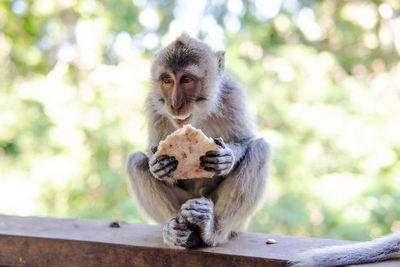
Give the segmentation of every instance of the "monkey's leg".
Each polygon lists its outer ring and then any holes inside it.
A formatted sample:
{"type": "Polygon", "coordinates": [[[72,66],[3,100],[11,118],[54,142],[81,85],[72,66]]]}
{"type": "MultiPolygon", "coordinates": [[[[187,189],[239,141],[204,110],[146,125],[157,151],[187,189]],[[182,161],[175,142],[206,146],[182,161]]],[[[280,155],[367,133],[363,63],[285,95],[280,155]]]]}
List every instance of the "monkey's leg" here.
{"type": "Polygon", "coordinates": [[[180,206],[188,199],[193,198],[193,195],[186,191],[173,185],[156,179],[149,171],[149,159],[143,152],[137,152],[129,155],[127,165],[127,170],[131,187],[137,202],[141,207],[144,212],[160,224],[164,224],[169,218],[176,216],[179,212],[180,206]]]}
{"type": "Polygon", "coordinates": [[[128,159],[127,170],[131,186],[137,202],[147,214],[161,224],[166,223],[163,228],[163,238],[165,243],[172,246],[192,247],[200,243],[201,241],[198,231],[193,230],[181,216],[177,216],[182,203],[195,196],[190,193],[180,188],[157,179],[150,173],[148,157],[144,153],[138,152],[130,155],[128,159]]]}
{"type": "Polygon", "coordinates": [[[206,198],[190,199],[183,204],[181,208],[181,213],[183,217],[191,223],[197,225],[200,229],[201,237],[204,243],[211,245],[215,245],[227,241],[233,232],[245,230],[250,219],[262,202],[267,181],[270,152],[269,146],[263,139],[258,139],[243,145],[245,146],[244,153],[237,165],[225,178],[211,197],[212,201],[206,198]]]}

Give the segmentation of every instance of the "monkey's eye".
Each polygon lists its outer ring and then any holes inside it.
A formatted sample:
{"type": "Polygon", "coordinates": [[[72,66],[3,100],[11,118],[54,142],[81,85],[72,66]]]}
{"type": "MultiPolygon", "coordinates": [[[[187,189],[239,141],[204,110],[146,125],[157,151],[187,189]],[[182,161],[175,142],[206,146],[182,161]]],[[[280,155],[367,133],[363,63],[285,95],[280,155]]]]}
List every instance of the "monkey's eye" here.
{"type": "Polygon", "coordinates": [[[170,84],[174,81],[168,76],[164,76],[161,78],[162,82],[162,83],[166,84],[170,84]]]}
{"type": "Polygon", "coordinates": [[[192,81],[193,79],[191,77],[187,76],[182,76],[180,80],[180,83],[188,83],[192,81]]]}
{"type": "Polygon", "coordinates": [[[197,96],[199,97],[196,97],[195,101],[197,102],[201,102],[207,100],[207,98],[201,96],[197,96]]]}

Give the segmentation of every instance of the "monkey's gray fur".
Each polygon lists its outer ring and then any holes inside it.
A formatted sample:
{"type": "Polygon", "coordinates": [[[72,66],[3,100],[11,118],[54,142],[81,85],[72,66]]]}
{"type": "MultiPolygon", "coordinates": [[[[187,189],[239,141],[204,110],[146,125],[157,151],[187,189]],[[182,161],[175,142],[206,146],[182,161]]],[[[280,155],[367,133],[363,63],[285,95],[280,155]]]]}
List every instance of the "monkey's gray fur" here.
{"type": "Polygon", "coordinates": [[[245,230],[251,217],[262,203],[267,181],[270,156],[270,147],[263,139],[255,139],[255,127],[254,120],[247,109],[245,92],[240,84],[224,70],[224,51],[215,52],[208,45],[183,33],[177,40],[156,54],[152,67],[152,85],[148,99],[149,137],[149,149],[147,155],[141,152],[132,153],[128,158],[127,170],[132,190],[137,202],[144,212],[160,224],[164,225],[163,230],[164,243],[174,246],[191,247],[201,244],[214,245],[225,242],[236,232],[245,230]],[[182,121],[188,121],[195,127],[200,129],[209,137],[222,138],[224,145],[230,148],[233,153],[224,148],[208,153],[201,158],[204,169],[216,172],[212,179],[198,179],[171,181],[167,176],[176,169],[177,161],[167,156],[163,158],[155,158],[150,148],[157,145],[171,133],[176,130],[182,121]],[[180,73],[184,76],[187,70],[189,76],[183,79],[180,73]],[[219,162],[225,158],[228,162],[219,162]],[[183,88],[191,88],[190,92],[183,88]]]}
{"type": "Polygon", "coordinates": [[[330,267],[374,262],[378,262],[390,259],[400,258],[400,233],[395,233],[371,241],[352,244],[348,245],[320,248],[304,252],[298,255],[296,259],[288,265],[294,267],[330,267]]]}

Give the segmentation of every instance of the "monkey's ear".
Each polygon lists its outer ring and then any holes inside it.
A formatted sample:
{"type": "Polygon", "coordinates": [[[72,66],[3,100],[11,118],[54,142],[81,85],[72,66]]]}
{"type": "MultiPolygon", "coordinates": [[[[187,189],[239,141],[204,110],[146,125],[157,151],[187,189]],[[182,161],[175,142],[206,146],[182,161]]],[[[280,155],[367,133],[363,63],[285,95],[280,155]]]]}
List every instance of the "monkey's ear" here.
{"type": "Polygon", "coordinates": [[[218,61],[218,71],[220,72],[224,70],[225,68],[225,55],[226,51],[220,50],[222,51],[217,51],[216,54],[218,61]]]}

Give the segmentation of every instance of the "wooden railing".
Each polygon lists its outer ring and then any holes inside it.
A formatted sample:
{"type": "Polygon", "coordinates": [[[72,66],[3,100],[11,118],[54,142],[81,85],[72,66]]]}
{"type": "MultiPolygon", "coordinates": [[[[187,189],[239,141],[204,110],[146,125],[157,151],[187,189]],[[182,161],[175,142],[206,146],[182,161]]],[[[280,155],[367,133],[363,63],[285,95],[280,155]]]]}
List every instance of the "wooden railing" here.
{"type": "MultiPolygon", "coordinates": [[[[286,266],[288,260],[292,259],[294,254],[300,251],[316,247],[349,243],[349,241],[345,241],[253,233],[242,233],[224,245],[192,249],[171,248],[163,245],[160,226],[135,224],[121,222],[111,226],[110,222],[84,219],[67,219],[9,216],[0,215],[0,266],[125,266],[230,266],[286,266]],[[268,239],[275,239],[277,244],[265,244],[268,239]]],[[[391,267],[400,266],[400,261],[389,261],[378,264],[366,264],[361,266],[391,267]]]]}

